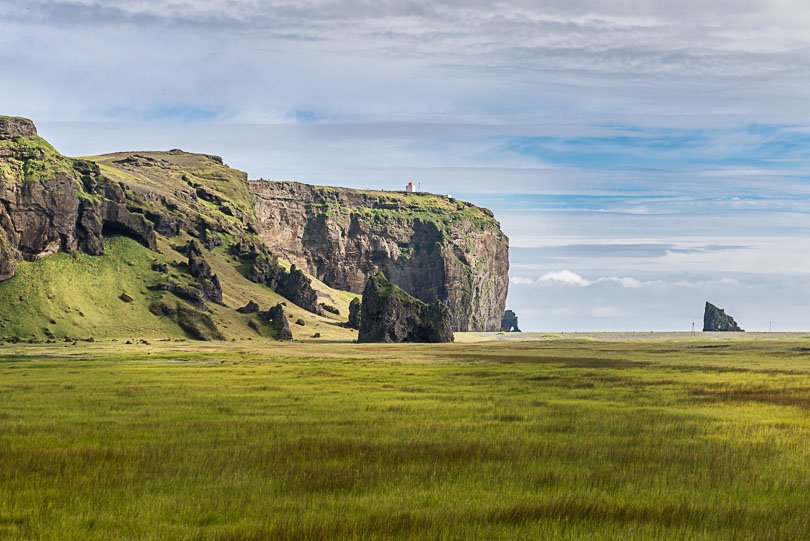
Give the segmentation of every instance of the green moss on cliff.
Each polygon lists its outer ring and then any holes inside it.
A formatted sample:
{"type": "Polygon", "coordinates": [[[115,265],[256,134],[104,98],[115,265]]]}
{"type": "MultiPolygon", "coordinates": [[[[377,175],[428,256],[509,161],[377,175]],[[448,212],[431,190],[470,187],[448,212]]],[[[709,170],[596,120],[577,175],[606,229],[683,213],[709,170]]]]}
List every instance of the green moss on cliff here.
{"type": "MultiPolygon", "coordinates": [[[[364,190],[323,186],[312,186],[315,192],[322,200],[312,205],[312,212],[325,214],[330,217],[343,216],[354,214],[362,219],[376,223],[382,223],[393,220],[400,220],[411,223],[417,220],[434,223],[443,234],[450,234],[456,225],[462,223],[470,224],[479,231],[483,231],[490,227],[499,228],[499,224],[490,211],[450,197],[423,192],[415,193],[375,190],[364,190]]],[[[284,181],[279,184],[294,185],[298,183],[284,181]]]]}
{"type": "Polygon", "coordinates": [[[4,181],[9,182],[20,181],[33,182],[52,179],[60,174],[73,175],[73,160],[64,157],[60,154],[46,141],[37,135],[33,138],[19,137],[8,139],[0,139],[0,173],[4,181]]]}
{"type": "Polygon", "coordinates": [[[0,305],[4,308],[0,314],[0,337],[18,336],[23,339],[34,337],[40,340],[48,336],[82,338],[162,336],[179,337],[184,335],[174,323],[157,318],[148,311],[149,305],[159,294],[146,291],[146,285],[157,282],[161,276],[151,270],[151,264],[157,255],[133,240],[125,237],[114,237],[105,242],[105,255],[100,257],[78,254],[59,253],[36,262],[18,262],[16,276],[7,282],[0,284],[0,305]],[[128,303],[121,300],[121,293],[129,295],[133,300],[128,303]]]}
{"type": "Polygon", "coordinates": [[[410,295],[388,280],[384,273],[380,272],[377,272],[369,279],[373,282],[376,289],[378,298],[384,300],[390,297],[397,299],[402,302],[416,304],[414,305],[425,306],[426,304],[410,295]]]}

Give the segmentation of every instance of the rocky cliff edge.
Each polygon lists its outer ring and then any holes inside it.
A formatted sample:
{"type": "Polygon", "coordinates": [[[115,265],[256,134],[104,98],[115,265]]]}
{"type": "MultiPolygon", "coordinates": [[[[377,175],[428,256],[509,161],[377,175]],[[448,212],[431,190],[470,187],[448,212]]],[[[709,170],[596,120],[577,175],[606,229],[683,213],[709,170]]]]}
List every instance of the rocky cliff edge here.
{"type": "Polygon", "coordinates": [[[434,194],[360,190],[314,186],[294,182],[250,181],[250,189],[255,198],[256,224],[259,235],[267,245],[331,287],[361,294],[368,279],[381,270],[395,285],[427,304],[439,300],[449,307],[455,331],[496,331],[500,329],[508,288],[508,240],[490,211],[453,198],[434,194]]]}

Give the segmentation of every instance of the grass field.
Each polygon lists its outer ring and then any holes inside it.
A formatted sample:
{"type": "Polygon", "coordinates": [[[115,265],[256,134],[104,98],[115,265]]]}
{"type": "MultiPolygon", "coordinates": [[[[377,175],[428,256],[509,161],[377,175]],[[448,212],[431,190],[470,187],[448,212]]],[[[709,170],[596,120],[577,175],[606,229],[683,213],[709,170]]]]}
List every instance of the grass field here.
{"type": "Polygon", "coordinates": [[[109,342],[72,346],[0,347],[0,539],[210,539],[233,540],[346,538],[507,539],[803,539],[810,531],[810,337],[714,339],[701,336],[642,340],[556,339],[432,345],[284,344],[199,344],[171,342],[128,346],[109,342]]]}

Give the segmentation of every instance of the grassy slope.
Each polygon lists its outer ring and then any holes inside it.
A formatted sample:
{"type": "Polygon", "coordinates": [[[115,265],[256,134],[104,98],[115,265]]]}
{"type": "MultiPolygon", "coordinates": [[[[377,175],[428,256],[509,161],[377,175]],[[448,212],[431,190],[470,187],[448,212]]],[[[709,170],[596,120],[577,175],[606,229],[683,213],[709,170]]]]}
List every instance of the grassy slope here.
{"type": "MultiPolygon", "coordinates": [[[[17,276],[0,285],[0,306],[7,307],[0,319],[0,337],[45,340],[45,328],[61,339],[65,336],[81,339],[139,339],[182,338],[186,336],[173,321],[152,315],[148,309],[151,302],[161,297],[172,304],[177,301],[171,294],[148,292],[147,286],[164,280],[162,275],[151,270],[153,260],[172,264],[171,273],[175,281],[186,284],[189,279],[176,264],[186,263],[185,257],[174,251],[166,239],[159,242],[162,255],[150,251],[135,241],[125,237],[114,237],[106,240],[104,256],[95,257],[82,254],[56,254],[40,261],[19,263],[17,276]],[[125,292],[133,298],[133,303],[125,303],[118,297],[125,292]]],[[[208,258],[223,284],[225,308],[210,304],[215,321],[227,338],[240,340],[261,338],[247,323],[256,316],[238,314],[235,309],[254,299],[264,309],[286,300],[268,288],[248,281],[235,269],[235,263],[219,249],[208,258]]],[[[287,311],[295,339],[309,339],[315,332],[320,332],[323,340],[352,341],[356,332],[342,327],[333,319],[316,316],[288,302],[287,311]],[[300,318],[307,322],[305,327],[292,324],[300,318]]]]}
{"type": "Polygon", "coordinates": [[[59,337],[87,338],[182,337],[183,333],[172,322],[154,317],[148,310],[149,304],[161,295],[146,291],[146,286],[158,282],[160,275],[151,270],[152,262],[163,258],[129,238],[115,237],[105,241],[106,256],[95,257],[80,253],[72,254],[59,253],[36,262],[19,262],[16,277],[0,286],[0,306],[4,307],[0,322],[0,336],[28,339],[32,336],[42,340],[46,328],[59,337]],[[125,292],[133,298],[133,303],[125,303],[118,297],[125,292]]]}
{"type": "Polygon", "coordinates": [[[190,191],[188,182],[192,182],[220,196],[229,203],[233,210],[247,214],[252,214],[252,199],[247,186],[245,173],[217,162],[206,155],[180,151],[156,152],[123,152],[84,158],[99,163],[103,174],[132,186],[146,188],[152,192],[170,196],[179,191],[190,191]],[[140,165],[134,166],[121,161],[135,156],[142,161],[140,165]],[[181,179],[184,174],[187,180],[181,179]]]}
{"type": "MultiPolygon", "coordinates": [[[[285,313],[289,320],[294,339],[299,340],[311,339],[316,332],[321,334],[321,340],[350,342],[356,338],[357,332],[339,325],[348,317],[348,302],[335,303],[342,311],[342,317],[318,316],[293,304],[265,286],[256,284],[246,279],[239,271],[237,261],[226,254],[223,248],[218,248],[208,260],[219,277],[223,288],[223,299],[228,308],[213,306],[216,321],[221,325],[221,329],[226,336],[239,338],[256,337],[255,332],[246,327],[246,321],[252,317],[239,314],[232,309],[244,306],[250,300],[257,302],[264,311],[280,302],[286,303],[285,313]],[[294,324],[299,318],[305,322],[304,326],[294,324]]],[[[318,281],[313,281],[316,290],[323,292],[334,299],[341,299],[350,294],[331,289],[318,281]]]]}
{"type": "MultiPolygon", "coordinates": [[[[247,186],[245,173],[218,163],[206,155],[178,151],[162,152],[145,151],[116,153],[86,158],[99,164],[104,174],[132,186],[143,188],[172,198],[177,192],[190,191],[189,181],[219,195],[239,214],[253,215],[252,196],[247,186]],[[121,161],[134,156],[154,160],[154,165],[132,166],[121,161]]],[[[324,317],[317,316],[294,305],[265,287],[246,280],[237,270],[238,262],[226,254],[224,247],[216,250],[209,262],[219,276],[224,290],[225,302],[230,308],[237,308],[252,300],[258,302],[263,310],[279,302],[287,303],[287,313],[295,339],[309,339],[318,332],[324,340],[352,341],[356,336],[356,332],[340,327],[337,323],[347,321],[348,306],[353,294],[333,289],[313,278],[313,286],[323,297],[323,301],[340,308],[341,316],[326,313],[324,317]],[[293,325],[300,318],[306,322],[305,326],[293,325]]],[[[257,338],[256,333],[245,325],[253,316],[243,316],[225,308],[212,306],[215,320],[229,338],[257,338]]],[[[238,219],[223,215],[213,204],[199,203],[204,205],[188,212],[204,212],[215,221],[227,220],[238,224],[238,219]]]]}
{"type": "Polygon", "coordinates": [[[12,538],[267,539],[361,538],[498,539],[800,539],[810,530],[805,498],[810,490],[809,340],[708,340],[499,342],[471,345],[286,345],[172,344],[152,347],[96,344],[74,347],[0,349],[0,535],[12,538]]]}

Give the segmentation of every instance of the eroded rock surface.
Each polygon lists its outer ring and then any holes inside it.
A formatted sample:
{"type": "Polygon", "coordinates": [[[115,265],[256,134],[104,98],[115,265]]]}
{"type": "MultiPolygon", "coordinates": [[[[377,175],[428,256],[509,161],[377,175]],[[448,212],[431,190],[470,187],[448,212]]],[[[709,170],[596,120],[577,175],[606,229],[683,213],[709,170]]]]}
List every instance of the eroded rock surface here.
{"type": "Polygon", "coordinates": [[[34,123],[30,120],[25,118],[15,117],[0,116],[0,138],[11,138],[16,137],[33,138],[37,136],[37,131],[34,123]]]}
{"type": "Polygon", "coordinates": [[[197,242],[192,240],[187,245],[183,251],[188,256],[188,264],[191,275],[195,277],[200,288],[208,300],[217,304],[223,304],[222,295],[223,297],[222,288],[218,276],[214,273],[210,265],[204,256],[201,247],[197,242]]]}
{"type": "Polygon", "coordinates": [[[255,257],[252,269],[248,277],[252,281],[266,285],[276,292],[299,306],[316,314],[321,314],[321,309],[318,302],[317,292],[312,288],[310,279],[293,264],[288,272],[279,264],[276,258],[265,254],[255,257]]]}
{"type": "Polygon", "coordinates": [[[264,312],[260,312],[259,315],[263,320],[269,323],[273,329],[276,340],[288,341],[293,339],[293,337],[288,318],[286,316],[283,309],[283,305],[278,304],[264,312]]]}
{"type": "Polygon", "coordinates": [[[421,342],[440,343],[453,341],[452,317],[446,305],[439,300],[429,305],[408,294],[388,280],[383,273],[379,272],[370,278],[363,292],[358,342],[421,342]]]}
{"type": "Polygon", "coordinates": [[[141,214],[130,209],[134,206],[117,183],[103,176],[98,166],[91,162],[63,157],[46,142],[36,135],[36,129],[30,121],[0,116],[0,258],[0,282],[14,276],[15,260],[37,260],[60,251],[71,252],[82,251],[91,255],[103,254],[103,238],[105,234],[125,234],[131,236],[152,250],[157,250],[157,242],[152,223],[141,214]]]}
{"type": "Polygon", "coordinates": [[[410,194],[310,186],[293,182],[251,181],[250,187],[255,199],[258,233],[270,249],[334,288],[360,293],[371,276],[380,270],[403,290],[427,303],[440,300],[446,303],[452,315],[454,329],[460,331],[496,331],[500,329],[508,287],[508,240],[489,211],[448,197],[426,194],[410,194]]]}
{"type": "Polygon", "coordinates": [[[737,324],[734,319],[723,310],[706,301],[704,313],[704,332],[745,332],[737,324]]]}
{"type": "Polygon", "coordinates": [[[360,326],[361,310],[361,302],[359,298],[355,297],[349,304],[349,312],[347,326],[352,329],[359,330],[360,326]]]}
{"type": "Polygon", "coordinates": [[[244,314],[250,314],[259,312],[260,308],[258,304],[253,300],[249,300],[247,304],[237,309],[237,312],[244,314]]]}

